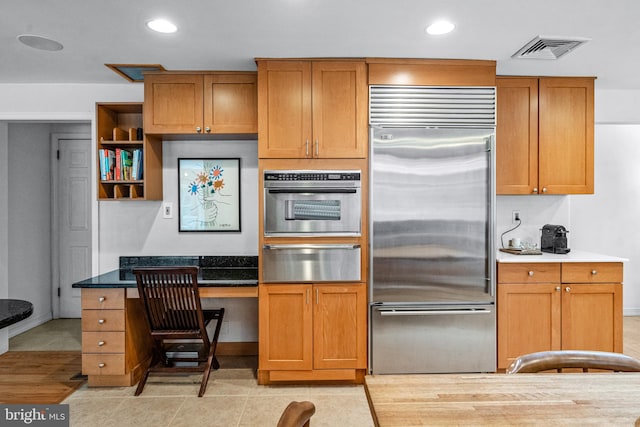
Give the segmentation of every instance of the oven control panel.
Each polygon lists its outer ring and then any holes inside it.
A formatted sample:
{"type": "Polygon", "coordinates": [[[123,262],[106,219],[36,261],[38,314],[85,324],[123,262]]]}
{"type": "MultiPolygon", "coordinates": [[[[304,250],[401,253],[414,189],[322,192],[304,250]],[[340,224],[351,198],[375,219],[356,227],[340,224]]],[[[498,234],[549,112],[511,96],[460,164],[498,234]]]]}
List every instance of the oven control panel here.
{"type": "Polygon", "coordinates": [[[286,171],[264,171],[264,181],[360,181],[361,171],[355,171],[286,171]]]}

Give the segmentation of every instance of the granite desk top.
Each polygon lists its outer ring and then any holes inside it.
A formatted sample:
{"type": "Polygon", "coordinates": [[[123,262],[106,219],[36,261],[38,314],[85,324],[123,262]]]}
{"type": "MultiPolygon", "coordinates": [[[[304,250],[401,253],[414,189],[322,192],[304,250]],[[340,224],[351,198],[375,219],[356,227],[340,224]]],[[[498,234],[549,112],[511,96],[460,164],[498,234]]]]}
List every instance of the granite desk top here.
{"type": "Polygon", "coordinates": [[[33,312],[33,304],[27,301],[14,299],[0,299],[0,329],[18,322],[29,317],[33,312]]]}
{"type": "Polygon", "coordinates": [[[256,287],[258,283],[257,257],[197,257],[179,257],[164,256],[160,257],[120,257],[120,268],[71,284],[75,288],[137,288],[135,277],[132,271],[136,267],[161,266],[199,266],[198,286],[203,287],[256,287]]]}

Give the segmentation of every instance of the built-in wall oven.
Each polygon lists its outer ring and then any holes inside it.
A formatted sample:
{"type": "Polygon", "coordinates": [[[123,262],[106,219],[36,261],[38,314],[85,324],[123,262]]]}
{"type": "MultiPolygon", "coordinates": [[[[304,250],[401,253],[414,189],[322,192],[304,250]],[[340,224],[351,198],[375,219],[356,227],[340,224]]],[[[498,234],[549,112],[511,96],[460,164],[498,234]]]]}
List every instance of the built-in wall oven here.
{"type": "Polygon", "coordinates": [[[266,170],[263,177],[264,189],[264,237],[270,238],[270,242],[262,246],[262,281],[266,283],[283,282],[337,282],[361,280],[361,246],[353,243],[353,238],[361,236],[362,203],[360,170],[266,170]],[[346,237],[333,243],[317,243],[317,237],[346,237]],[[294,244],[289,240],[281,244],[280,238],[296,237],[294,244]]]}
{"type": "Polygon", "coordinates": [[[313,170],[287,170],[269,170],[264,172],[264,236],[269,237],[302,236],[361,236],[361,172],[357,170],[313,170]]]}

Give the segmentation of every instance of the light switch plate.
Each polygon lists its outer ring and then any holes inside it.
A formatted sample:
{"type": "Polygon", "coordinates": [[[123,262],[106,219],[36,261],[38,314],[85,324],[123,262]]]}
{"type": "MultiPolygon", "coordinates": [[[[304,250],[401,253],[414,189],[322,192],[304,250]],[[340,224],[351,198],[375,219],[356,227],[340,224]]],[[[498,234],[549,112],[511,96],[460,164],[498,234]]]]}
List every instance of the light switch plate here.
{"type": "Polygon", "coordinates": [[[163,204],[163,218],[168,219],[174,218],[173,217],[173,204],[168,202],[167,202],[163,204]]]}

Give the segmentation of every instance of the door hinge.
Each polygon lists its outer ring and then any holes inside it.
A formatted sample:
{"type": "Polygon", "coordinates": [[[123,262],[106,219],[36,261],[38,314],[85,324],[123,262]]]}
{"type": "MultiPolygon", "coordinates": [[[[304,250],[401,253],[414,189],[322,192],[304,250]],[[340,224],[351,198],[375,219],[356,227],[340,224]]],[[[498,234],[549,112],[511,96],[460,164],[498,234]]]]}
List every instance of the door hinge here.
{"type": "Polygon", "coordinates": [[[57,150],[57,153],[56,153],[58,161],[60,158],[60,150],[57,150]]]}
{"type": "Polygon", "coordinates": [[[60,297],[61,295],[61,289],[59,286],[57,289],[57,296],[60,297]]]}

